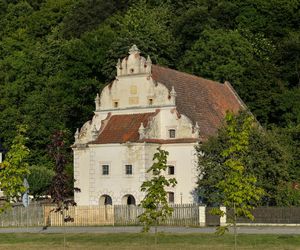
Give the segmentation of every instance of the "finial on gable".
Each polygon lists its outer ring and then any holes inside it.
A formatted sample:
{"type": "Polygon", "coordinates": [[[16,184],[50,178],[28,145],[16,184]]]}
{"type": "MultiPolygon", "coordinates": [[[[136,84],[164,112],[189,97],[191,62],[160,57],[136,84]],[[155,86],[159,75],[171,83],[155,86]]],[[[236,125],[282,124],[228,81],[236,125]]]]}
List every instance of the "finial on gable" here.
{"type": "Polygon", "coordinates": [[[129,54],[131,55],[132,54],[140,53],[140,51],[136,45],[134,44],[129,50],[129,54]]]}
{"type": "Polygon", "coordinates": [[[170,91],[171,101],[172,104],[176,104],[176,98],[177,94],[175,90],[174,86],[172,86],[172,90],[170,91]]]}
{"type": "Polygon", "coordinates": [[[95,111],[101,110],[100,109],[100,98],[98,92],[95,99],[95,111]]]}
{"type": "Polygon", "coordinates": [[[145,128],[143,124],[142,122],[139,128],[139,139],[144,139],[145,137],[145,128]]]}
{"type": "Polygon", "coordinates": [[[149,74],[151,73],[151,69],[152,63],[150,56],[148,55],[146,62],[146,73],[150,73],[149,74]]]}
{"type": "Polygon", "coordinates": [[[98,136],[98,130],[96,129],[96,125],[94,125],[92,131],[91,130],[92,140],[96,140],[98,136]]]}
{"type": "Polygon", "coordinates": [[[150,74],[151,72],[151,67],[152,63],[150,57],[148,56],[147,60],[142,56],[140,55],[140,51],[136,45],[133,45],[129,50],[129,56],[126,57],[121,60],[118,60],[117,65],[116,63],[117,73],[117,77],[122,76],[134,75],[139,74],[150,74]]]}
{"type": "Polygon", "coordinates": [[[198,123],[197,121],[194,127],[194,136],[195,138],[199,138],[200,136],[200,128],[198,124],[198,123]]]}
{"type": "Polygon", "coordinates": [[[78,140],[79,138],[79,128],[77,128],[74,136],[75,140],[75,144],[78,140]]]}

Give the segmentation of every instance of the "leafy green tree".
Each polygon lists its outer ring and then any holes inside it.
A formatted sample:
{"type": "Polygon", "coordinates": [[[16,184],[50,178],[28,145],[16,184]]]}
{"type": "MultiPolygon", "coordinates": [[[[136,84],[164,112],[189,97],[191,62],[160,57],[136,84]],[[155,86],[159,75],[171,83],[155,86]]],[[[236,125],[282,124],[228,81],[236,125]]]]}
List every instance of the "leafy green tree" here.
{"type": "MultiPolygon", "coordinates": [[[[248,150],[243,158],[243,163],[246,169],[246,172],[256,177],[257,181],[256,185],[265,190],[265,194],[260,201],[260,205],[276,205],[276,198],[279,191],[277,187],[282,184],[295,179],[291,175],[292,164],[294,158],[290,151],[292,151],[282,144],[282,140],[278,140],[279,136],[270,131],[266,131],[255,125],[250,129],[248,150]]],[[[198,183],[200,195],[204,203],[212,205],[221,203],[222,197],[221,193],[217,187],[217,183],[224,179],[227,169],[223,166],[227,158],[222,153],[226,148],[230,147],[230,137],[227,131],[225,123],[219,130],[217,135],[211,138],[197,148],[198,152],[203,156],[199,158],[199,169],[201,173],[198,183]]],[[[237,124],[241,129],[243,122],[249,114],[243,112],[236,116],[237,124]]]]}
{"type": "Polygon", "coordinates": [[[26,130],[26,126],[18,126],[17,134],[13,141],[12,145],[5,157],[5,159],[0,165],[0,188],[3,192],[5,198],[5,202],[4,206],[0,207],[0,212],[4,211],[9,206],[11,201],[16,202],[19,198],[21,194],[25,192],[26,188],[24,187],[23,182],[24,178],[29,174],[29,167],[27,162],[26,164],[26,159],[29,154],[29,149],[25,145],[27,139],[25,136],[26,130]]]}
{"type": "Polygon", "coordinates": [[[127,7],[128,1],[119,0],[115,1],[95,0],[82,0],[75,3],[73,7],[71,13],[64,18],[62,25],[62,30],[64,38],[70,38],[74,37],[78,38],[87,31],[91,31],[98,28],[101,23],[118,11],[121,11],[127,7]]]}
{"type": "Polygon", "coordinates": [[[218,208],[214,208],[214,212],[222,216],[226,214],[233,223],[235,240],[235,250],[236,248],[236,238],[237,234],[236,227],[237,218],[243,216],[253,220],[254,218],[251,212],[262,196],[264,192],[263,189],[256,186],[257,179],[253,174],[249,174],[245,165],[245,158],[249,151],[249,140],[252,126],[254,125],[254,118],[250,114],[245,116],[241,124],[239,124],[240,120],[236,119],[235,115],[231,113],[227,113],[225,119],[226,123],[225,130],[228,135],[228,146],[222,150],[221,155],[225,160],[222,165],[225,171],[224,178],[220,180],[216,183],[216,187],[220,193],[220,203],[224,205],[228,209],[233,209],[233,215],[231,216],[228,212],[224,212],[218,208]]]}
{"type": "Polygon", "coordinates": [[[52,179],[54,175],[54,171],[43,166],[31,166],[29,167],[30,173],[27,178],[29,185],[29,193],[34,196],[35,199],[39,198],[40,196],[47,195],[52,179]]]}
{"type": "Polygon", "coordinates": [[[295,198],[299,192],[300,174],[300,125],[296,125],[298,126],[294,126],[283,128],[279,128],[273,127],[272,132],[278,139],[286,149],[291,155],[291,159],[289,161],[289,166],[288,170],[289,174],[289,183],[282,182],[277,185],[278,192],[275,197],[276,203],[279,206],[295,206],[299,204],[299,200],[295,198]]]}
{"type": "Polygon", "coordinates": [[[135,43],[141,51],[147,53],[152,59],[153,63],[170,66],[174,65],[174,63],[177,57],[179,41],[174,36],[170,27],[173,18],[172,9],[168,4],[164,4],[157,6],[149,6],[145,0],[139,0],[128,9],[124,15],[116,15],[106,21],[106,23],[110,25],[117,34],[115,41],[111,45],[110,50],[107,51],[106,62],[102,70],[103,74],[110,80],[115,76],[115,66],[118,59],[127,56],[129,48],[135,43]]]}
{"type": "Polygon", "coordinates": [[[253,59],[253,47],[236,29],[235,31],[218,29],[219,30],[206,29],[201,34],[199,39],[195,42],[190,51],[187,51],[185,56],[183,58],[181,68],[190,72],[222,82],[225,80],[232,82],[236,85],[241,84],[241,79],[247,68],[251,63],[253,59]]]}
{"type": "Polygon", "coordinates": [[[75,206],[76,204],[73,198],[73,191],[79,191],[79,190],[69,185],[70,181],[69,179],[73,179],[73,177],[68,175],[66,171],[66,166],[68,161],[68,157],[66,143],[66,137],[64,131],[57,131],[52,135],[51,142],[48,147],[49,153],[52,157],[55,165],[54,171],[55,173],[52,179],[51,184],[49,190],[49,194],[51,195],[53,203],[56,203],[56,207],[55,212],[61,212],[63,216],[63,221],[65,222],[72,221],[72,218],[68,217],[64,217],[64,210],[69,208],[67,206],[75,206]]]}
{"type": "Polygon", "coordinates": [[[139,220],[143,223],[143,231],[148,232],[151,226],[155,225],[155,242],[157,242],[157,238],[156,234],[159,221],[163,221],[172,214],[173,210],[168,204],[167,197],[167,193],[164,187],[174,187],[177,182],[175,178],[168,179],[164,176],[164,172],[167,168],[167,157],[169,153],[159,147],[153,157],[154,164],[147,170],[147,173],[151,174],[152,178],[150,180],[144,181],[141,187],[141,191],[145,192],[145,196],[140,205],[145,211],[139,216],[139,220]]]}

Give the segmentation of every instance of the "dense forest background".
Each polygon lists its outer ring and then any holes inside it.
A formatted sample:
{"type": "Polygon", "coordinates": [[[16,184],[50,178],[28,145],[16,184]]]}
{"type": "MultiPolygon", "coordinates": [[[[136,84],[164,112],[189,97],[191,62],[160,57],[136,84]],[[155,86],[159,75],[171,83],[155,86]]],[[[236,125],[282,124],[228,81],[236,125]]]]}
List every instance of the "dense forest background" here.
{"type": "Polygon", "coordinates": [[[289,174],[286,179],[289,183],[300,182],[300,8],[299,0],[132,0],[118,0],[114,1],[100,0],[0,0],[0,135],[4,147],[8,149],[16,133],[16,127],[20,124],[28,125],[28,146],[31,151],[29,162],[36,177],[51,176],[52,162],[47,153],[50,136],[56,130],[64,130],[68,135],[68,144],[72,144],[74,131],[93,116],[95,94],[114,77],[117,59],[126,56],[130,46],[135,43],[142,52],[149,54],[154,63],[222,82],[229,81],[260,123],[273,137],[286,161],[285,167],[289,174]]]}

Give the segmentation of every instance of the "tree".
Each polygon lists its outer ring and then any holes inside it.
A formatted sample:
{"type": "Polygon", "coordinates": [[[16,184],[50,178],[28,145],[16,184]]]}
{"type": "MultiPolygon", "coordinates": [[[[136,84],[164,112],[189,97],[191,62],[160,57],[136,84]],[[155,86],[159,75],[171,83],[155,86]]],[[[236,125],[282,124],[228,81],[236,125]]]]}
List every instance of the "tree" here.
{"type": "MultiPolygon", "coordinates": [[[[246,163],[249,150],[249,141],[251,129],[254,125],[254,117],[250,114],[246,114],[242,120],[237,119],[235,115],[231,113],[227,113],[225,119],[226,124],[225,131],[228,136],[228,144],[221,152],[221,156],[225,158],[221,164],[224,170],[224,176],[215,184],[215,188],[220,192],[219,202],[228,209],[233,209],[233,214],[231,215],[230,213],[221,211],[218,207],[212,211],[216,214],[223,216],[226,214],[232,222],[234,228],[235,244],[236,249],[236,235],[237,237],[236,226],[237,218],[243,216],[253,220],[254,218],[251,212],[264,193],[263,189],[257,186],[257,180],[255,176],[247,171],[246,163]]],[[[224,228],[220,227],[218,232],[223,232],[224,228]]],[[[210,164],[214,164],[212,161],[210,164]]]]}
{"type": "Polygon", "coordinates": [[[167,168],[167,157],[169,153],[159,147],[153,157],[154,164],[146,171],[152,174],[152,178],[144,182],[141,187],[141,191],[146,193],[144,198],[141,202],[140,206],[145,209],[143,213],[139,216],[140,223],[141,221],[144,224],[143,231],[148,232],[151,226],[155,224],[155,245],[157,242],[157,238],[156,234],[159,221],[163,221],[172,214],[173,210],[168,204],[167,197],[167,193],[164,187],[174,187],[177,182],[175,178],[168,179],[162,174],[167,168]]]}
{"type": "MultiPolygon", "coordinates": [[[[50,187],[49,192],[52,198],[52,200],[56,205],[55,212],[60,212],[63,214],[64,210],[68,210],[69,205],[77,206],[72,196],[73,190],[80,191],[76,188],[70,187],[69,182],[70,184],[69,178],[73,178],[66,173],[66,165],[68,160],[66,156],[69,155],[65,152],[67,151],[65,140],[65,133],[62,131],[56,131],[52,136],[51,140],[51,144],[49,146],[49,153],[52,157],[54,161],[54,170],[55,174],[53,177],[50,187]]],[[[72,218],[68,217],[63,217],[64,222],[72,221],[72,218]]]]}
{"type": "Polygon", "coordinates": [[[173,16],[173,12],[169,5],[165,3],[157,7],[148,5],[145,0],[139,0],[128,9],[125,14],[116,15],[106,21],[113,29],[117,35],[116,39],[112,43],[108,51],[105,59],[106,63],[103,65],[102,72],[107,78],[108,80],[112,80],[115,75],[115,66],[118,58],[122,58],[128,55],[128,49],[135,43],[141,51],[146,53],[150,56],[153,63],[158,64],[172,66],[177,59],[178,47],[178,40],[174,36],[170,27],[170,23],[172,23],[173,16]]]}
{"type": "MultiPolygon", "coordinates": [[[[73,178],[67,174],[66,169],[66,165],[68,161],[67,155],[67,149],[65,139],[66,141],[66,133],[62,131],[56,131],[51,138],[51,142],[48,147],[49,153],[52,157],[54,161],[55,165],[54,170],[55,174],[53,177],[49,190],[49,194],[51,195],[52,201],[56,204],[56,208],[52,211],[61,213],[62,217],[63,224],[64,226],[66,222],[70,222],[74,221],[74,218],[65,215],[65,210],[69,210],[69,206],[75,206],[77,205],[72,196],[74,191],[79,192],[81,190],[70,185],[70,178],[73,178]]],[[[64,227],[64,248],[66,243],[65,225],[64,227]]]]}
{"type": "Polygon", "coordinates": [[[29,193],[35,197],[33,198],[37,198],[43,195],[47,195],[47,192],[51,183],[52,179],[54,175],[54,171],[45,167],[46,166],[38,165],[33,165],[35,166],[30,166],[30,173],[27,179],[30,187],[29,189],[29,193]]]}
{"type": "MultiPolygon", "coordinates": [[[[260,205],[265,205],[272,206],[277,205],[277,198],[279,190],[278,186],[289,181],[296,180],[291,173],[293,166],[294,158],[290,150],[283,144],[282,140],[278,140],[279,136],[272,131],[267,131],[256,125],[252,125],[249,134],[249,141],[248,150],[244,153],[243,162],[247,173],[255,176],[257,180],[256,185],[266,191],[260,201],[260,205]]],[[[222,198],[221,193],[217,187],[217,183],[224,179],[227,170],[224,165],[227,158],[222,153],[226,148],[230,147],[230,136],[227,130],[225,123],[218,131],[217,135],[209,138],[206,142],[197,147],[199,154],[199,167],[201,174],[198,182],[200,195],[204,203],[211,205],[220,204],[222,198]],[[202,156],[200,158],[200,151],[202,156]]],[[[238,126],[241,127],[248,114],[243,111],[235,117],[238,126]]]]}
{"type": "Polygon", "coordinates": [[[17,135],[13,140],[12,145],[10,149],[6,155],[5,159],[0,165],[0,188],[3,192],[5,199],[5,203],[3,207],[0,207],[0,212],[4,211],[9,206],[11,201],[17,201],[21,194],[27,191],[23,184],[24,179],[29,173],[28,163],[26,163],[26,159],[29,154],[29,149],[24,145],[27,139],[24,134],[26,133],[26,126],[22,125],[17,128],[17,135]]]}

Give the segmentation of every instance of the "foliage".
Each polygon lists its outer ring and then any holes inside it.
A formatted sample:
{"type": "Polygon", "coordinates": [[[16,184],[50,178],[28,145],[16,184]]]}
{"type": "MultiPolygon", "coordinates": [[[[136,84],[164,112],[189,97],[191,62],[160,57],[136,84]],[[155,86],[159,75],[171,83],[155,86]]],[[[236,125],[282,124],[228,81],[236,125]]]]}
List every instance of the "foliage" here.
{"type": "Polygon", "coordinates": [[[67,150],[65,140],[65,133],[62,131],[56,131],[52,136],[51,140],[51,144],[49,144],[49,153],[53,159],[55,163],[54,175],[49,189],[49,193],[51,196],[53,202],[56,203],[56,207],[55,212],[61,212],[64,222],[72,221],[74,219],[69,216],[64,216],[64,210],[68,210],[68,206],[77,206],[74,200],[71,196],[73,190],[80,191],[78,188],[74,188],[69,186],[71,176],[68,176],[65,168],[67,163],[66,150],[67,150]]]}
{"type": "Polygon", "coordinates": [[[193,45],[190,51],[187,51],[186,55],[183,58],[183,64],[182,68],[188,70],[194,74],[200,74],[204,77],[211,78],[221,82],[225,80],[241,83],[241,78],[244,74],[247,68],[253,59],[253,49],[250,43],[236,30],[233,31],[229,30],[217,30],[205,29],[200,35],[199,39],[193,45]]]}
{"type": "Polygon", "coordinates": [[[30,173],[27,179],[30,187],[29,189],[29,193],[35,197],[33,198],[37,198],[41,196],[46,195],[54,175],[54,171],[43,166],[35,166],[35,165],[29,167],[30,173]]]}
{"type": "MultiPolygon", "coordinates": [[[[296,180],[291,176],[292,162],[293,157],[290,152],[277,138],[271,131],[265,131],[261,128],[257,126],[252,126],[249,132],[249,143],[247,152],[243,154],[243,164],[246,172],[256,177],[256,185],[264,190],[265,194],[260,201],[260,205],[276,205],[276,198],[279,191],[277,187],[281,183],[285,183],[290,180],[296,180]]],[[[225,178],[227,170],[224,164],[227,158],[222,153],[226,148],[230,147],[230,137],[225,125],[218,132],[217,136],[209,138],[209,140],[197,148],[199,155],[199,167],[201,174],[198,182],[200,194],[204,202],[212,205],[221,203],[222,199],[221,193],[216,184],[225,178]]],[[[249,114],[243,112],[235,117],[237,125],[241,131],[243,122],[249,114]]]]}
{"type": "Polygon", "coordinates": [[[63,28],[62,32],[66,38],[76,37],[80,37],[86,31],[95,29],[106,19],[111,15],[118,10],[121,10],[127,7],[127,1],[119,0],[115,1],[95,0],[82,0],[74,4],[73,8],[71,13],[65,17],[62,24],[63,28]]]}
{"type": "Polygon", "coordinates": [[[29,168],[28,163],[25,161],[29,154],[29,149],[25,145],[27,139],[25,136],[26,130],[26,126],[22,125],[18,127],[16,138],[13,139],[12,145],[5,157],[5,159],[0,165],[0,188],[3,192],[5,198],[5,202],[4,206],[0,208],[1,212],[10,205],[11,200],[12,201],[16,202],[22,193],[24,193],[26,189],[23,184],[23,180],[29,173],[29,168]]]}
{"type": "Polygon", "coordinates": [[[123,15],[119,14],[108,20],[107,22],[117,34],[115,41],[111,45],[110,49],[107,53],[105,60],[106,63],[102,71],[109,80],[112,80],[115,75],[115,66],[118,59],[126,56],[130,47],[134,44],[138,45],[139,49],[143,52],[147,53],[150,56],[153,63],[171,66],[174,65],[174,61],[177,55],[178,47],[178,43],[169,26],[173,17],[171,6],[164,4],[157,6],[151,6],[147,5],[145,0],[141,0],[127,10],[127,12],[123,15]]]}
{"type": "MultiPolygon", "coordinates": [[[[225,132],[228,136],[228,144],[221,152],[221,156],[225,158],[222,164],[224,169],[224,175],[222,179],[217,182],[215,186],[220,193],[220,203],[226,207],[226,209],[233,209],[233,215],[218,208],[214,209],[213,213],[223,216],[226,214],[227,218],[233,223],[235,239],[235,250],[236,248],[236,235],[237,237],[236,226],[237,218],[242,216],[253,220],[254,218],[251,212],[263,195],[264,193],[263,189],[256,185],[257,180],[255,176],[249,172],[245,165],[245,158],[247,161],[247,155],[249,151],[249,142],[251,129],[254,125],[254,117],[250,114],[245,114],[242,120],[236,118],[234,114],[230,113],[227,113],[225,118],[226,124],[224,128],[225,132]]],[[[224,233],[225,231],[220,227],[217,233],[224,233]]]]}
{"type": "Polygon", "coordinates": [[[276,197],[276,202],[278,205],[279,206],[299,206],[300,204],[300,194],[299,183],[294,182],[294,183],[288,182],[290,183],[282,183],[277,187],[278,189],[278,193],[276,197]]]}
{"type": "Polygon", "coordinates": [[[169,153],[159,147],[153,157],[154,162],[152,166],[146,172],[152,174],[152,178],[150,180],[144,181],[141,187],[141,191],[145,193],[145,197],[141,202],[140,206],[144,208],[145,210],[139,217],[140,222],[142,222],[144,231],[148,232],[151,226],[155,225],[156,228],[159,222],[159,221],[163,221],[172,214],[173,210],[168,204],[167,197],[166,187],[175,187],[177,182],[175,178],[166,179],[163,172],[167,170],[167,157],[169,153]]]}

